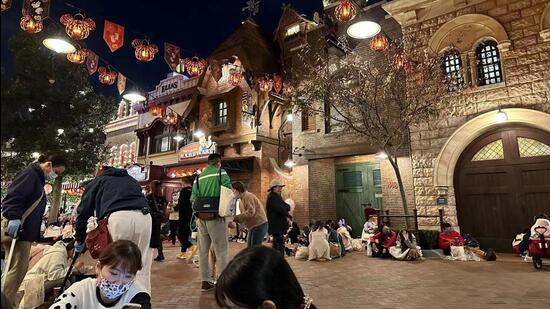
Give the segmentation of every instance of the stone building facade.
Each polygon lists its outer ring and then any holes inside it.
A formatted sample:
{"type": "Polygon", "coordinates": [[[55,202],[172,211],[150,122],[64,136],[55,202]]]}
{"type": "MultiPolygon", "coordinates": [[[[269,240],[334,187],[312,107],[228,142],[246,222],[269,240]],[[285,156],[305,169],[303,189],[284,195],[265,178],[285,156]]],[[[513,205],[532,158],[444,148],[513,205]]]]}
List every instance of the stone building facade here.
{"type": "MultiPolygon", "coordinates": [[[[444,208],[446,220],[464,231],[476,235],[484,245],[490,245],[503,250],[509,249],[509,239],[528,225],[536,212],[550,211],[550,148],[547,143],[550,138],[550,58],[550,0],[486,0],[456,1],[426,0],[418,1],[398,0],[384,4],[383,8],[402,25],[403,35],[420,38],[421,45],[407,48],[428,49],[441,55],[443,64],[452,57],[461,61],[458,70],[463,76],[463,89],[450,106],[441,106],[438,120],[418,124],[411,128],[412,169],[416,207],[421,214],[436,214],[439,208],[444,208]],[[532,143],[534,153],[521,153],[531,151],[521,146],[527,142],[532,143]],[[518,136],[509,140],[505,136],[518,136]],[[488,155],[487,150],[497,151],[488,155]],[[514,151],[506,150],[513,145],[514,151]]],[[[436,219],[421,220],[422,225],[429,228],[437,226],[436,219]]]]}
{"type": "Polygon", "coordinates": [[[106,126],[104,131],[106,135],[106,144],[109,151],[108,164],[112,166],[122,167],[137,162],[137,139],[134,131],[137,129],[138,123],[138,115],[127,101],[122,100],[119,105],[118,111],[115,119],[109,122],[106,126]]]}

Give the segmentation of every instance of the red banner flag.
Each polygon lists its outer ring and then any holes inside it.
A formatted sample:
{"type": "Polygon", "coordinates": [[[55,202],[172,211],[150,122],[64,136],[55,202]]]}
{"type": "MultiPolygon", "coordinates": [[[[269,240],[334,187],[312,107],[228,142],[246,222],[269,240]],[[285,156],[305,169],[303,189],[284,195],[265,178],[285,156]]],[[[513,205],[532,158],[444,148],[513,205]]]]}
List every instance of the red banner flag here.
{"type": "Polygon", "coordinates": [[[167,64],[168,64],[172,71],[175,71],[177,66],[178,66],[180,59],[180,48],[174,45],[165,42],[164,45],[164,58],[167,64]]]}
{"type": "Polygon", "coordinates": [[[118,74],[117,87],[119,94],[122,95],[122,94],[125,90],[126,84],[126,78],[123,74],[119,72],[118,74]]]}
{"type": "MultiPolygon", "coordinates": [[[[37,21],[41,21],[48,17],[50,8],[51,0],[24,0],[22,11],[22,16],[30,15],[33,19],[37,21]]],[[[2,5],[4,2],[2,0],[2,5]]]]}
{"type": "Polygon", "coordinates": [[[92,75],[97,71],[98,67],[99,56],[93,52],[92,51],[88,51],[88,54],[86,60],[86,65],[90,76],[91,75],[92,75]]]}
{"type": "Polygon", "coordinates": [[[1,0],[1,11],[4,11],[10,8],[12,4],[12,0],[1,0]]]}
{"type": "Polygon", "coordinates": [[[103,38],[106,43],[111,51],[114,52],[118,49],[123,46],[124,42],[124,26],[122,26],[107,20],[105,20],[103,38]]]}

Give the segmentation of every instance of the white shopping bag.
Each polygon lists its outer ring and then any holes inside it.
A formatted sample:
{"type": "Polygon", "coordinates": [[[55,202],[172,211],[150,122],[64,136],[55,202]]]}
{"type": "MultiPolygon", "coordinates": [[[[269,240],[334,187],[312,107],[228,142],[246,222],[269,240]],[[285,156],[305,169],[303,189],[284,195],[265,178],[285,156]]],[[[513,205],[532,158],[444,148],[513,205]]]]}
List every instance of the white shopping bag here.
{"type": "Polygon", "coordinates": [[[236,201],[232,190],[224,186],[220,186],[220,193],[219,206],[218,213],[220,217],[230,217],[235,216],[235,209],[236,201]]]}

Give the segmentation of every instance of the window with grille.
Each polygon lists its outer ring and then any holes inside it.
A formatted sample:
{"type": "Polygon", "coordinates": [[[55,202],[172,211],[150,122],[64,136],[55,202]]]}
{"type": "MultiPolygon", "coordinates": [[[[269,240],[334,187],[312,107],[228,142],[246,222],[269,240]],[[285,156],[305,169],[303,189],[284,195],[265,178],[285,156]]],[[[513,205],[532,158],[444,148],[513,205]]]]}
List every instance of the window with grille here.
{"type": "Polygon", "coordinates": [[[222,126],[227,124],[228,108],[227,103],[225,100],[221,100],[215,103],[215,122],[216,126],[222,126]]]}
{"type": "Polygon", "coordinates": [[[476,59],[478,70],[478,82],[479,86],[488,85],[494,84],[502,82],[502,74],[499,51],[498,50],[496,41],[485,41],[478,46],[476,50],[476,59]]]}
{"type": "Polygon", "coordinates": [[[517,139],[520,157],[524,158],[529,157],[550,156],[550,146],[539,141],[530,138],[518,137],[517,139]]]}
{"type": "Polygon", "coordinates": [[[504,159],[504,151],[502,139],[499,139],[486,145],[482,148],[473,156],[472,161],[478,161],[499,160],[504,159]]]}
{"type": "Polygon", "coordinates": [[[443,70],[446,77],[447,87],[449,91],[454,91],[462,89],[464,86],[464,77],[462,69],[462,63],[460,53],[456,50],[449,50],[443,57],[443,70]]]}

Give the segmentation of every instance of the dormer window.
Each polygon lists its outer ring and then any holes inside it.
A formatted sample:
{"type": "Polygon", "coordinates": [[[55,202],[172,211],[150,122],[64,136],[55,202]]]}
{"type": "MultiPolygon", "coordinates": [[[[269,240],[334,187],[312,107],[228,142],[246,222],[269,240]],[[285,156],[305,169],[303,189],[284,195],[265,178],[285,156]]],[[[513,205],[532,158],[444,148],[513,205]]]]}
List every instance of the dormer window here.
{"type": "Polygon", "coordinates": [[[287,38],[293,36],[299,33],[300,31],[300,24],[296,24],[289,27],[288,26],[285,36],[287,38]]]}

